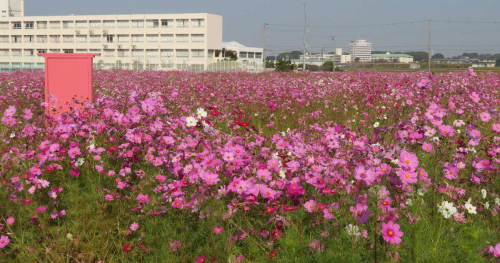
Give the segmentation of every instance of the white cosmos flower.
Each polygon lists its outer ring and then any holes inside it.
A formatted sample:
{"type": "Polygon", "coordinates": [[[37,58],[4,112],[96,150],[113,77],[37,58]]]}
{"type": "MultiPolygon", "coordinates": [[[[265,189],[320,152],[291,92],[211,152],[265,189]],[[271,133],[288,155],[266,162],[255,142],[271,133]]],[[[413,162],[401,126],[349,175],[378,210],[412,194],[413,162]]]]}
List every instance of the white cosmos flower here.
{"type": "Polygon", "coordinates": [[[498,206],[500,206],[500,198],[495,198],[495,204],[498,206]]]}
{"type": "Polygon", "coordinates": [[[79,166],[83,165],[84,161],[84,158],[78,158],[76,162],[75,161],[75,166],[79,167],[79,166]]]}
{"type": "Polygon", "coordinates": [[[489,202],[486,202],[484,206],[485,209],[489,209],[489,205],[490,207],[489,202]]]}
{"type": "Polygon", "coordinates": [[[485,199],[487,195],[487,191],[484,189],[482,189],[481,192],[483,199],[485,199]]]}
{"type": "Polygon", "coordinates": [[[376,128],[380,126],[380,123],[379,122],[375,122],[373,126],[375,128],[376,128]]]}
{"type": "Polygon", "coordinates": [[[443,201],[439,206],[438,204],[439,212],[442,213],[445,218],[449,218],[454,215],[457,211],[456,207],[454,207],[452,202],[443,201]]]}
{"type": "Polygon", "coordinates": [[[196,118],[192,117],[187,117],[186,120],[186,125],[189,127],[193,127],[197,125],[197,121],[196,118]]]}
{"type": "Polygon", "coordinates": [[[286,179],[286,175],[284,170],[282,168],[279,173],[279,176],[284,179],[285,177],[286,179]]]}
{"type": "Polygon", "coordinates": [[[13,131],[10,135],[10,138],[15,138],[16,135],[13,131]]]}
{"type": "Polygon", "coordinates": [[[207,112],[202,108],[198,108],[197,110],[197,114],[198,118],[203,118],[207,117],[207,112]]]}
{"type": "Polygon", "coordinates": [[[471,200],[469,197],[469,200],[465,203],[465,207],[468,212],[468,213],[473,214],[477,214],[476,207],[471,204],[471,200]]]}
{"type": "Polygon", "coordinates": [[[359,230],[359,227],[354,225],[350,224],[346,226],[346,230],[349,235],[352,236],[359,237],[361,234],[359,230]]]}

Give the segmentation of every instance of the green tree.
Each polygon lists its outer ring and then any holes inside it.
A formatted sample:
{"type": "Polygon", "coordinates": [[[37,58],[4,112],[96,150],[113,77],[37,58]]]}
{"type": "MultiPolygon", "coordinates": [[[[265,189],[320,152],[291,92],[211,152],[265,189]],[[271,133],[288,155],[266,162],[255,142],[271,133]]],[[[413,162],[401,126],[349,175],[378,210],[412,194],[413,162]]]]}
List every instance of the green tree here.
{"type": "Polygon", "coordinates": [[[432,58],[435,59],[443,59],[446,57],[444,55],[440,53],[437,53],[433,55],[432,58]]]}

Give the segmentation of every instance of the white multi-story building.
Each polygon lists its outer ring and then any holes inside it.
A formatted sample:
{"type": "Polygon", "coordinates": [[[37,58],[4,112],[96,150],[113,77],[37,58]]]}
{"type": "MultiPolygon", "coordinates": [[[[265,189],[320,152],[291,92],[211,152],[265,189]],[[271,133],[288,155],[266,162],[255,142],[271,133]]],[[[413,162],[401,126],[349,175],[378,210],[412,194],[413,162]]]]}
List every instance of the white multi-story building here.
{"type": "Polygon", "coordinates": [[[413,56],[412,56],[405,54],[392,54],[389,52],[385,53],[387,54],[374,54],[372,55],[372,59],[375,63],[375,61],[380,61],[398,63],[409,63],[413,62],[413,56]]]}
{"type": "Polygon", "coordinates": [[[4,0],[0,0],[0,17],[15,17],[24,16],[24,1],[4,0]]]}
{"type": "Polygon", "coordinates": [[[37,53],[102,53],[94,59],[94,66],[98,68],[159,69],[184,69],[196,71],[202,71],[221,56],[222,36],[222,16],[204,13],[192,13],[190,14],[157,14],[52,16],[0,17],[0,70],[8,68],[13,69],[44,68],[44,59],[37,53]]]}
{"type": "MultiPolygon", "coordinates": [[[[316,63],[324,62],[333,60],[336,64],[342,64],[351,62],[351,58],[350,55],[343,55],[342,52],[342,48],[336,48],[334,54],[323,54],[319,53],[311,54],[312,53],[306,54],[306,60],[312,61],[316,61],[316,63]]],[[[300,55],[300,59],[302,60],[304,55],[300,55]]]]}
{"type": "Polygon", "coordinates": [[[263,63],[263,48],[253,47],[247,47],[235,41],[230,41],[232,42],[223,42],[222,46],[224,49],[233,51],[237,53],[237,60],[239,63],[246,64],[253,64],[259,67],[262,67],[263,63]]]}
{"type": "Polygon", "coordinates": [[[351,61],[355,62],[358,57],[360,62],[370,62],[372,59],[371,53],[372,51],[372,44],[367,42],[366,40],[359,39],[361,40],[351,41],[349,45],[350,51],[351,61]]]}

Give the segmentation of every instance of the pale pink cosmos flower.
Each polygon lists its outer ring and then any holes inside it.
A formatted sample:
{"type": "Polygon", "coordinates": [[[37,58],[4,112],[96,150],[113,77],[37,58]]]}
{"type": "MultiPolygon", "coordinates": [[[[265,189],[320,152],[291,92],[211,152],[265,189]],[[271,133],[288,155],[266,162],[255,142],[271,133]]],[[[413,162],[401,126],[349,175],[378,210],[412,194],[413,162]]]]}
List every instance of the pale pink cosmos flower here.
{"type": "Polygon", "coordinates": [[[8,218],[7,218],[6,222],[9,226],[10,225],[14,224],[15,220],[15,218],[14,217],[10,217],[8,218]]]}
{"type": "Polygon", "coordinates": [[[491,120],[491,115],[487,112],[482,112],[480,115],[480,119],[484,122],[489,122],[487,121],[491,120]]]}
{"type": "Polygon", "coordinates": [[[130,227],[131,232],[132,231],[136,231],[139,227],[139,224],[135,222],[133,222],[130,227]]]}
{"type": "Polygon", "coordinates": [[[0,248],[2,248],[2,249],[6,247],[10,242],[10,240],[8,236],[6,236],[2,235],[1,237],[0,235],[0,248]]]}

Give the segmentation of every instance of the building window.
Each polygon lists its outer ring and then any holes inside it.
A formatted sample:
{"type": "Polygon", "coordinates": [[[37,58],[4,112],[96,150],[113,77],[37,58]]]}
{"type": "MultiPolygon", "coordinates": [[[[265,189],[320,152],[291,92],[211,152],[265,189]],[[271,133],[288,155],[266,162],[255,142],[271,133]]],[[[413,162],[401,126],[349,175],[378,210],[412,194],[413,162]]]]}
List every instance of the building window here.
{"type": "Polygon", "coordinates": [[[177,34],[176,36],[177,42],[188,42],[188,39],[189,35],[187,34],[177,34]]]}
{"type": "Polygon", "coordinates": [[[203,43],[205,41],[204,38],[204,34],[193,34],[191,35],[192,37],[192,42],[203,43]]]}
{"type": "Polygon", "coordinates": [[[49,24],[50,29],[60,29],[61,27],[61,23],[58,21],[50,21],[49,24]]]}
{"type": "Polygon", "coordinates": [[[75,53],[87,53],[87,49],[76,49],[75,53]]]}
{"type": "Polygon", "coordinates": [[[204,58],[204,50],[202,49],[194,49],[192,50],[191,51],[191,57],[196,58],[204,58]]]}
{"type": "Polygon", "coordinates": [[[24,35],[24,42],[27,43],[34,43],[34,36],[30,35],[26,35],[25,37],[24,35]]]}
{"type": "Polygon", "coordinates": [[[174,26],[174,20],[172,19],[168,19],[164,20],[161,20],[162,26],[162,28],[173,28],[174,26]]]}
{"type": "Polygon", "coordinates": [[[114,35],[106,35],[106,42],[109,43],[114,43],[114,35]]]}
{"type": "Polygon", "coordinates": [[[93,28],[100,28],[101,26],[101,21],[93,20],[95,21],[90,21],[90,27],[93,28]]]}
{"type": "Polygon", "coordinates": [[[22,41],[21,36],[12,36],[12,43],[21,43],[22,41]]]}
{"type": "Polygon", "coordinates": [[[9,50],[7,49],[0,49],[0,56],[9,56],[9,50]]]}
{"type": "Polygon", "coordinates": [[[152,49],[148,49],[146,52],[146,56],[152,58],[159,57],[159,55],[158,50],[152,49]]]}
{"type": "Polygon", "coordinates": [[[239,58],[247,58],[247,52],[240,52],[240,54],[239,58]]]}
{"type": "Polygon", "coordinates": [[[0,36],[0,43],[9,43],[9,36],[5,35],[4,36],[0,36]]]}
{"type": "Polygon", "coordinates": [[[63,36],[63,43],[74,43],[74,37],[71,35],[67,35],[63,36]]]}
{"type": "Polygon", "coordinates": [[[23,56],[22,55],[22,50],[20,49],[12,49],[12,56],[17,57],[23,56]]]}
{"type": "Polygon", "coordinates": [[[107,57],[113,57],[115,56],[114,51],[113,49],[104,49],[104,56],[107,57]]]}
{"type": "Polygon", "coordinates": [[[107,20],[109,21],[104,21],[103,24],[104,24],[104,28],[115,28],[115,21],[111,20],[107,20]]]}
{"type": "Polygon", "coordinates": [[[90,38],[90,42],[93,43],[101,43],[101,36],[97,35],[91,35],[90,38]]]}
{"type": "Polygon", "coordinates": [[[248,58],[254,58],[254,52],[248,52],[248,58]]]}
{"type": "Polygon", "coordinates": [[[255,58],[260,59],[262,58],[262,53],[255,53],[255,58]]]}
{"type": "Polygon", "coordinates": [[[189,58],[189,51],[186,49],[177,49],[176,52],[176,57],[179,58],[189,58]]]}
{"type": "Polygon", "coordinates": [[[101,53],[101,49],[90,49],[90,53],[101,53]]]}
{"type": "Polygon", "coordinates": [[[199,28],[201,28],[205,26],[205,20],[203,19],[194,19],[190,20],[192,21],[192,27],[199,28]]]}
{"type": "Polygon", "coordinates": [[[9,29],[9,23],[7,22],[0,22],[0,29],[9,29]]]}
{"type": "Polygon", "coordinates": [[[142,20],[132,20],[132,28],[144,28],[144,21],[142,20]]]}
{"type": "Polygon", "coordinates": [[[208,50],[208,58],[213,58],[214,56],[214,50],[208,50]]]}
{"type": "Polygon", "coordinates": [[[37,22],[37,28],[40,29],[47,29],[47,22],[43,21],[39,21],[41,22],[37,22]]]}
{"type": "Polygon", "coordinates": [[[37,43],[47,43],[47,36],[37,36],[37,43]]]}
{"type": "Polygon", "coordinates": [[[148,28],[158,28],[159,26],[159,20],[147,20],[146,23],[148,28]]]}
{"type": "Polygon", "coordinates": [[[132,56],[135,57],[143,57],[144,55],[144,51],[139,49],[133,49],[132,52],[132,56]]]}
{"type": "Polygon", "coordinates": [[[118,52],[118,57],[129,57],[130,55],[130,54],[129,50],[123,49],[119,49],[118,52]]]}
{"type": "Polygon", "coordinates": [[[87,28],[87,21],[77,21],[76,24],[76,28],[87,28]]]}
{"type": "Polygon", "coordinates": [[[74,50],[72,49],[63,49],[63,53],[74,53],[74,50]]]}
{"type": "Polygon", "coordinates": [[[74,28],[74,22],[72,21],[63,21],[63,28],[66,29],[70,29],[74,28]]]}
{"type": "Polygon", "coordinates": [[[24,52],[24,56],[28,56],[30,57],[34,56],[34,50],[32,49],[25,49],[24,52]]]}
{"type": "Polygon", "coordinates": [[[87,43],[87,36],[77,36],[76,39],[77,43],[87,43]]]}
{"type": "Polygon", "coordinates": [[[41,54],[47,53],[47,50],[45,49],[38,49],[37,52],[39,53],[43,53],[41,54]]]}
{"type": "Polygon", "coordinates": [[[30,21],[31,22],[25,22],[25,29],[33,29],[34,27],[34,22],[30,21]]]}
{"type": "Polygon", "coordinates": [[[176,20],[177,22],[177,27],[181,28],[185,28],[189,26],[189,19],[178,19],[176,20]]]}
{"type": "Polygon", "coordinates": [[[130,42],[130,38],[129,35],[118,35],[118,42],[121,43],[126,43],[130,42]]]}
{"type": "Polygon", "coordinates": [[[132,35],[132,42],[135,43],[143,43],[144,41],[144,35],[132,35]]]}
{"type": "Polygon", "coordinates": [[[162,41],[163,42],[174,42],[174,38],[173,34],[167,34],[165,35],[161,35],[162,41]]]}
{"type": "Polygon", "coordinates": [[[21,22],[12,22],[13,26],[13,29],[22,29],[22,25],[21,22]]]}
{"type": "Polygon", "coordinates": [[[119,20],[118,23],[118,27],[121,28],[129,28],[129,21],[127,20],[119,20]]]}
{"type": "Polygon", "coordinates": [[[161,57],[164,58],[173,58],[174,56],[174,51],[171,49],[163,49],[165,50],[161,50],[161,57]]]}
{"type": "Polygon", "coordinates": [[[154,42],[154,43],[159,41],[159,39],[158,35],[146,35],[147,42],[154,42]]]}

